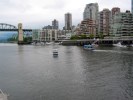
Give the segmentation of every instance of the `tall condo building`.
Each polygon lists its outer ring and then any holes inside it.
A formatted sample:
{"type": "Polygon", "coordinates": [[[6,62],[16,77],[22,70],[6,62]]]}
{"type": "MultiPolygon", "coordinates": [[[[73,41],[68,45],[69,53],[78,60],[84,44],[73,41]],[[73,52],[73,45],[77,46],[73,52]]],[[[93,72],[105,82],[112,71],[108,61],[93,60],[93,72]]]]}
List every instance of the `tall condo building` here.
{"type": "Polygon", "coordinates": [[[115,8],[112,8],[111,12],[111,16],[112,18],[115,14],[120,13],[120,8],[118,7],[114,7],[115,8]]]}
{"type": "Polygon", "coordinates": [[[87,4],[84,11],[83,15],[83,19],[86,20],[86,19],[97,20],[98,11],[99,11],[98,3],[89,3],[91,4],[87,4]]]}
{"type": "Polygon", "coordinates": [[[55,18],[52,22],[52,25],[53,29],[58,29],[59,28],[59,24],[57,20],[55,18]]]}
{"type": "Polygon", "coordinates": [[[66,13],[65,16],[65,30],[71,30],[72,28],[72,14],[70,13],[66,13]]]}
{"type": "Polygon", "coordinates": [[[111,11],[108,9],[103,9],[103,11],[99,12],[99,18],[98,16],[99,22],[99,26],[98,24],[99,28],[98,29],[99,33],[101,33],[105,36],[108,36],[109,35],[110,23],[111,16],[109,15],[111,15],[111,11]]]}
{"type": "Polygon", "coordinates": [[[131,9],[133,15],[133,0],[131,2],[131,9]]]}

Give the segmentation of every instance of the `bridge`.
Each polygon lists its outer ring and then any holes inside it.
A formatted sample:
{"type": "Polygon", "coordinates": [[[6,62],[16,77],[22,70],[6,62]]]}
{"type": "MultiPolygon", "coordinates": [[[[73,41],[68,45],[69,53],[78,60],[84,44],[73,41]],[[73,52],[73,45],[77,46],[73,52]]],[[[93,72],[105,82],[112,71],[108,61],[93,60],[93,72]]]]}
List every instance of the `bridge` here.
{"type": "MultiPolygon", "coordinates": [[[[0,31],[18,31],[18,28],[16,26],[4,23],[0,23],[0,31]]],[[[32,29],[23,29],[24,32],[32,32],[32,29]]]]}

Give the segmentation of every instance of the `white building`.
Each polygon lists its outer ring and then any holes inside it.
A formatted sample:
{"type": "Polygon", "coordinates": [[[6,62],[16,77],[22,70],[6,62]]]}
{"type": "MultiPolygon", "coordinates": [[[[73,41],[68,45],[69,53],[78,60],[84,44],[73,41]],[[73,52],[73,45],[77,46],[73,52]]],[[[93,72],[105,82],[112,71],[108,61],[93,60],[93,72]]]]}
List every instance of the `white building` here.
{"type": "Polygon", "coordinates": [[[42,31],[42,35],[41,36],[44,41],[54,41],[58,40],[58,33],[59,31],[55,29],[43,29],[42,31]]]}

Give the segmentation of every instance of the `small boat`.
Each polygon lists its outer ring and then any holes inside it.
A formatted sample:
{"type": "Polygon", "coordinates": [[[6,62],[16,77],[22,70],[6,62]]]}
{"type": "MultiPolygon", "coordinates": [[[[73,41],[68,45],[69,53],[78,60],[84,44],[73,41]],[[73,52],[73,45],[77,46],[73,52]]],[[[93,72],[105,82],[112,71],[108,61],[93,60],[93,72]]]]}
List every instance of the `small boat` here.
{"type": "Polygon", "coordinates": [[[94,50],[94,49],[93,45],[84,45],[84,49],[89,50],[94,50]]]}
{"type": "Polygon", "coordinates": [[[0,100],[9,100],[7,99],[8,95],[4,93],[3,92],[0,88],[0,100]]]}
{"type": "Polygon", "coordinates": [[[58,50],[57,49],[53,49],[53,56],[58,56],[58,50]]]}
{"type": "Polygon", "coordinates": [[[118,44],[113,44],[113,46],[120,47],[128,47],[126,45],[122,45],[121,42],[116,43],[118,44]]]}

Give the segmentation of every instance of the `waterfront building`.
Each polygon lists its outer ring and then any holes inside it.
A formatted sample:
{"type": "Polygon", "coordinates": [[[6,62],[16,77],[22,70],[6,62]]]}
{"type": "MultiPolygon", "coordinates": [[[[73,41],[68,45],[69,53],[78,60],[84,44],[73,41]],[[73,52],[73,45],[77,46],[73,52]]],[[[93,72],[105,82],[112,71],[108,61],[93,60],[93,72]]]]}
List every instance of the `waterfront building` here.
{"type": "Polygon", "coordinates": [[[65,30],[72,30],[72,14],[70,13],[66,13],[65,16],[65,30]]]}
{"type": "Polygon", "coordinates": [[[96,21],[91,19],[86,19],[82,21],[81,20],[80,29],[80,34],[84,34],[89,35],[90,34],[94,34],[95,37],[96,35],[96,28],[97,24],[96,26],[96,21]]]}
{"type": "Polygon", "coordinates": [[[110,31],[109,32],[110,28],[111,15],[111,11],[108,9],[103,9],[103,11],[99,12],[98,21],[99,21],[98,24],[99,22],[98,27],[98,32],[99,34],[103,34],[104,36],[108,36],[110,31]]]}
{"type": "Polygon", "coordinates": [[[55,18],[52,22],[52,28],[54,29],[58,29],[59,28],[59,24],[57,20],[55,18]]]}
{"type": "Polygon", "coordinates": [[[41,40],[46,41],[54,41],[58,40],[58,30],[54,29],[42,29],[41,36],[41,40]]]}
{"type": "Polygon", "coordinates": [[[110,30],[112,35],[115,36],[128,36],[133,35],[133,14],[131,13],[129,12],[131,11],[125,11],[127,12],[118,13],[114,15],[114,21],[115,22],[111,23],[111,30],[110,30]]]}

